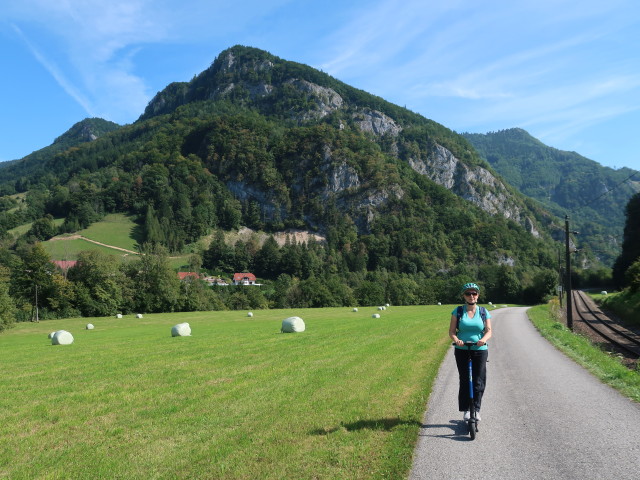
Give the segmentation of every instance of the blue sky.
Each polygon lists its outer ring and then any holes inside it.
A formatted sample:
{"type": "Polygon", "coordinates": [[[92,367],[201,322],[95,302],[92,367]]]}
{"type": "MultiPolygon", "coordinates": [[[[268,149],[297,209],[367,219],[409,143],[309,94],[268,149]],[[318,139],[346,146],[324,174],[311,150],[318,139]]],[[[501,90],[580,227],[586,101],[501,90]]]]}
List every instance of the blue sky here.
{"type": "Polygon", "coordinates": [[[208,67],[222,50],[237,44],[261,48],[281,58],[314,66],[349,84],[421,114],[459,132],[483,133],[515,127],[523,128],[549,146],[577,152],[606,166],[640,168],[640,3],[635,0],[481,0],[378,0],[322,1],[282,0],[256,1],[174,0],[0,0],[0,49],[2,56],[0,134],[0,161],[20,158],[47,145],[77,122],[88,117],[101,117],[122,124],[135,122],[153,96],[172,81],[187,81],[208,67]]]}

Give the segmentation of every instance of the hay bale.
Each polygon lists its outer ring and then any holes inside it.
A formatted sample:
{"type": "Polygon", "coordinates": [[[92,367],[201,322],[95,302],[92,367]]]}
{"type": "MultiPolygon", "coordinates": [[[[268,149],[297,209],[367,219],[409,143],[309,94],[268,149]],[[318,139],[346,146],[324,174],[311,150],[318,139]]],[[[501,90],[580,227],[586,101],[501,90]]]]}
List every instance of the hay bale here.
{"type": "Polygon", "coordinates": [[[493,305],[492,302],[488,302],[488,303],[491,307],[493,305]]]}
{"type": "Polygon", "coordinates": [[[189,323],[185,322],[173,326],[171,330],[171,333],[172,337],[183,336],[191,336],[191,329],[189,323]]]}
{"type": "Polygon", "coordinates": [[[69,345],[73,343],[74,339],[71,333],[64,330],[60,330],[53,333],[52,339],[52,345],[69,345]]]}
{"type": "Polygon", "coordinates": [[[51,332],[48,336],[49,340],[50,338],[51,340],[56,332],[54,331],[55,332],[51,332]]]}
{"type": "Polygon", "coordinates": [[[253,313],[252,312],[248,312],[247,315],[249,317],[253,317],[253,313]]]}
{"type": "Polygon", "coordinates": [[[86,326],[87,331],[88,330],[90,330],[94,329],[94,325],[90,323],[89,322],[86,326]]]}
{"type": "Polygon", "coordinates": [[[380,306],[376,308],[380,311],[384,310],[384,307],[380,306]]]}
{"type": "Polygon", "coordinates": [[[373,313],[372,318],[380,318],[380,314],[374,314],[373,313]]]}
{"type": "Polygon", "coordinates": [[[144,317],[143,316],[142,314],[136,314],[136,318],[140,319],[144,317]]]}
{"type": "Polygon", "coordinates": [[[441,302],[438,302],[437,305],[441,306],[442,305],[441,302]]]}
{"type": "Polygon", "coordinates": [[[123,318],[123,315],[122,314],[118,314],[117,313],[116,318],[121,319],[123,318]]]}
{"type": "Polygon", "coordinates": [[[389,307],[390,305],[391,304],[387,303],[386,302],[385,307],[389,307]]]}
{"type": "Polygon", "coordinates": [[[286,318],[282,321],[281,332],[284,333],[297,333],[304,332],[306,327],[304,321],[300,317],[294,316],[286,318]]]}
{"type": "Polygon", "coordinates": [[[352,312],[353,311],[354,312],[358,312],[358,308],[353,308],[352,312]]]}
{"type": "Polygon", "coordinates": [[[603,291],[600,292],[602,296],[603,295],[608,295],[608,292],[603,290],[603,291]]]}

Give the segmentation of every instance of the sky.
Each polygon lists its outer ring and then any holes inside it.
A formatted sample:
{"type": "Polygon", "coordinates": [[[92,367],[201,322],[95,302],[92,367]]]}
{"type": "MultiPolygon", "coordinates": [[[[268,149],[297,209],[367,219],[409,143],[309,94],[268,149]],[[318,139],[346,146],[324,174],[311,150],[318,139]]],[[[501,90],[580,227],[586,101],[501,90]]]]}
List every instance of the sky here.
{"type": "Polygon", "coordinates": [[[207,68],[222,51],[234,45],[257,47],[281,58],[315,67],[346,83],[416,112],[457,132],[483,133],[521,127],[548,146],[576,152],[607,167],[640,169],[640,3],[635,0],[364,0],[259,0],[255,1],[177,0],[0,0],[0,161],[18,159],[47,146],[83,118],[100,117],[123,125],[135,122],[153,96],[172,82],[188,81],[207,68]]]}

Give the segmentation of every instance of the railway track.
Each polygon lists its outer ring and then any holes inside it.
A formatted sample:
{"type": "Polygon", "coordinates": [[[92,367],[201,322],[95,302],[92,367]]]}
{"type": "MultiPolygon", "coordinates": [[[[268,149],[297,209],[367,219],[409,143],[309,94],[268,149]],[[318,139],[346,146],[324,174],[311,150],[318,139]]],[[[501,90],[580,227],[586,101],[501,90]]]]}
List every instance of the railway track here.
{"type": "Polygon", "coordinates": [[[574,315],[594,332],[604,339],[616,349],[628,357],[634,359],[640,358],[640,335],[616,323],[598,310],[591,307],[583,292],[574,290],[572,293],[574,308],[574,315]]]}

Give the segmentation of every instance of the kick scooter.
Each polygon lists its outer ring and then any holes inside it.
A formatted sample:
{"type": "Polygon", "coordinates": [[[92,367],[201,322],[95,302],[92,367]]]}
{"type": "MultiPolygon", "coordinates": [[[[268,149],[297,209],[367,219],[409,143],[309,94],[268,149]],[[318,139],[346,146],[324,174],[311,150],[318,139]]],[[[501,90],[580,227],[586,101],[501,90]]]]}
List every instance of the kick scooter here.
{"type": "MultiPolygon", "coordinates": [[[[470,417],[467,421],[468,429],[471,440],[474,440],[478,431],[478,422],[476,418],[476,414],[474,402],[473,381],[472,368],[472,364],[471,347],[477,344],[475,342],[467,341],[463,343],[467,347],[468,355],[468,368],[469,394],[469,407],[470,417]]],[[[453,345],[457,345],[454,342],[453,345]]]]}

